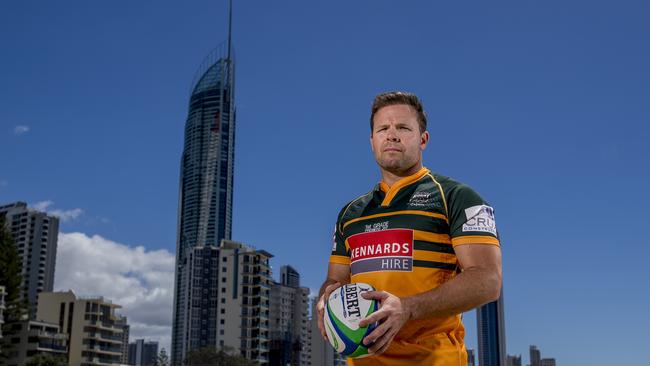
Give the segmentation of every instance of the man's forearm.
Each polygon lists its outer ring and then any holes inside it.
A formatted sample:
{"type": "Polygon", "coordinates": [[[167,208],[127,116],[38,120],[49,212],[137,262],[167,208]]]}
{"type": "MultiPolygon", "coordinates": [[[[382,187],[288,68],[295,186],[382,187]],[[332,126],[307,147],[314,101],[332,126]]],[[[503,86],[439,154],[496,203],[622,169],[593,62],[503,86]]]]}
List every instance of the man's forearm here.
{"type": "Polygon", "coordinates": [[[409,311],[411,320],[432,317],[440,317],[458,314],[472,309],[499,298],[501,287],[501,276],[498,272],[477,268],[469,268],[461,273],[451,280],[432,290],[402,299],[409,311]]]}

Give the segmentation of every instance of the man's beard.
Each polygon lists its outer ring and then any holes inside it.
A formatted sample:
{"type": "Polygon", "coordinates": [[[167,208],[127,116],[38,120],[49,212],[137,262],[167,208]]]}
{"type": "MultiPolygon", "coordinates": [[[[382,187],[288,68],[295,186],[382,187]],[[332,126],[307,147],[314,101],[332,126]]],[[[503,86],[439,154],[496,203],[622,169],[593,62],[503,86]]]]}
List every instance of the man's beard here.
{"type": "Polygon", "coordinates": [[[417,165],[417,160],[411,162],[404,159],[386,159],[382,161],[377,161],[378,165],[384,170],[396,175],[403,175],[413,169],[413,167],[417,165]]]}

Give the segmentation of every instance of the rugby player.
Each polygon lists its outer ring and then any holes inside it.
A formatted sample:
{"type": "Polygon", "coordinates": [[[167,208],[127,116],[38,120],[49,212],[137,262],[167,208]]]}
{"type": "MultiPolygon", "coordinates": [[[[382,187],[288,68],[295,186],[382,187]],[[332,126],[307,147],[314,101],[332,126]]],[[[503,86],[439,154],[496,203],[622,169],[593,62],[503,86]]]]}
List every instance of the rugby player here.
{"type": "Polygon", "coordinates": [[[498,299],[501,291],[501,251],[492,208],[472,188],[422,167],[422,153],[430,140],[425,112],[417,96],[402,92],[389,92],[375,96],[370,117],[370,144],[381,173],[381,181],[369,192],[345,205],[338,216],[326,279],[321,288],[317,306],[319,327],[323,337],[327,338],[323,325],[323,313],[326,300],[332,291],[346,283],[365,281],[377,289],[362,296],[380,300],[380,309],[360,322],[361,327],[378,321],[380,325],[363,340],[372,354],[369,358],[348,359],[348,365],[467,365],[467,355],[464,343],[464,327],[461,321],[461,313],[498,299]]]}

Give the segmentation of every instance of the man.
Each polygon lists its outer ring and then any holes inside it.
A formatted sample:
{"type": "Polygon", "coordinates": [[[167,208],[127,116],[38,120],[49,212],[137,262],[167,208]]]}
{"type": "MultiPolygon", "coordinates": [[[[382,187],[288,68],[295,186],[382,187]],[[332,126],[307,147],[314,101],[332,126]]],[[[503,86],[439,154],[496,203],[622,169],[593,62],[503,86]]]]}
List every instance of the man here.
{"type": "Polygon", "coordinates": [[[351,282],[364,282],[373,285],[377,291],[365,293],[364,298],[380,300],[379,310],[360,322],[361,327],[378,321],[380,325],[363,340],[369,347],[370,357],[348,360],[350,365],[467,365],[461,313],[498,299],[501,288],[501,254],[492,208],[472,189],[449,178],[431,172],[422,166],[422,154],[429,140],[426,116],[417,95],[400,92],[389,92],[377,96],[373,103],[370,120],[371,130],[370,145],[381,172],[381,182],[371,191],[347,204],[339,214],[334,233],[334,245],[330,258],[327,277],[321,288],[318,305],[319,329],[326,339],[322,321],[325,301],[334,289],[351,282]]]}

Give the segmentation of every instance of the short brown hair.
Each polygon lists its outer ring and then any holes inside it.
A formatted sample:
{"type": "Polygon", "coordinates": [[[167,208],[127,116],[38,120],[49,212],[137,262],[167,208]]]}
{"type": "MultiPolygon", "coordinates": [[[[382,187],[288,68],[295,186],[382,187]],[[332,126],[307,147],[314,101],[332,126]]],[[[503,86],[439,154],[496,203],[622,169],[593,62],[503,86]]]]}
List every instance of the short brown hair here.
{"type": "Polygon", "coordinates": [[[374,126],[374,117],[377,111],[383,107],[391,105],[396,105],[401,104],[408,105],[414,108],[417,114],[420,132],[426,131],[427,125],[427,118],[421,102],[417,96],[411,93],[398,91],[392,91],[379,94],[374,99],[371,112],[370,120],[371,134],[374,126]]]}

